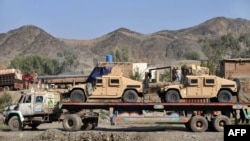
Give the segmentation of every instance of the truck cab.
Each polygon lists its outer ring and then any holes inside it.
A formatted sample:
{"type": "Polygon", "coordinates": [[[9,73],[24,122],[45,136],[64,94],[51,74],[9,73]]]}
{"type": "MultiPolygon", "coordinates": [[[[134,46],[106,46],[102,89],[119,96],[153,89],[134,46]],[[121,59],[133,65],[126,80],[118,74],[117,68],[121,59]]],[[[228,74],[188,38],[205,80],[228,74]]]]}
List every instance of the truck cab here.
{"type": "Polygon", "coordinates": [[[51,118],[56,117],[53,115],[60,113],[59,110],[58,102],[60,101],[60,94],[58,93],[46,91],[41,92],[37,92],[31,91],[33,92],[25,93],[21,93],[21,95],[17,103],[13,105],[6,107],[3,113],[4,119],[4,124],[8,125],[9,126],[11,130],[19,130],[25,127],[26,125],[31,127],[34,128],[38,127],[41,123],[51,122],[51,118]]]}

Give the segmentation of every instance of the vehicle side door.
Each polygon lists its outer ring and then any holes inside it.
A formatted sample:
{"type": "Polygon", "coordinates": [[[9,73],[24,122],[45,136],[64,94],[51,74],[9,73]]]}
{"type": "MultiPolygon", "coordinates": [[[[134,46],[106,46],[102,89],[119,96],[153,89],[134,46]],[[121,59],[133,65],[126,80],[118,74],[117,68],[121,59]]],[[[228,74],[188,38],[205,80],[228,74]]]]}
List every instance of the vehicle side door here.
{"type": "Polygon", "coordinates": [[[23,116],[29,115],[33,115],[34,114],[33,110],[33,106],[34,96],[32,95],[26,95],[23,100],[22,103],[19,103],[19,108],[20,112],[24,115],[23,116]]]}
{"type": "Polygon", "coordinates": [[[192,77],[188,78],[187,86],[186,87],[187,93],[186,97],[187,95],[187,98],[200,98],[201,96],[201,86],[202,88],[201,78],[197,77],[192,77]]]}
{"type": "Polygon", "coordinates": [[[122,86],[122,81],[121,77],[110,77],[108,81],[107,94],[107,96],[112,96],[119,97],[123,91],[122,86]]]}
{"type": "Polygon", "coordinates": [[[105,96],[106,94],[106,88],[107,86],[106,81],[106,77],[99,77],[97,78],[96,79],[95,84],[93,86],[93,93],[92,91],[93,94],[89,97],[101,96],[105,96]]]}

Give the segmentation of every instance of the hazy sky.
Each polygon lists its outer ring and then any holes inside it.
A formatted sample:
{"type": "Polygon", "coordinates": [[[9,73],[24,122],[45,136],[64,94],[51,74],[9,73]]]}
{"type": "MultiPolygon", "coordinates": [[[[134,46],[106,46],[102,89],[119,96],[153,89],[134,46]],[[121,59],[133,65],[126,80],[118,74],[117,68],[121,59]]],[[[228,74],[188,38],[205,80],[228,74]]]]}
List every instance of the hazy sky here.
{"type": "Polygon", "coordinates": [[[144,34],[148,34],[164,30],[177,30],[194,26],[216,17],[239,18],[250,20],[250,0],[0,0],[0,33],[4,33],[10,30],[18,28],[25,25],[34,25],[44,30],[55,37],[86,40],[96,38],[102,36],[119,28],[123,27],[144,34]]]}

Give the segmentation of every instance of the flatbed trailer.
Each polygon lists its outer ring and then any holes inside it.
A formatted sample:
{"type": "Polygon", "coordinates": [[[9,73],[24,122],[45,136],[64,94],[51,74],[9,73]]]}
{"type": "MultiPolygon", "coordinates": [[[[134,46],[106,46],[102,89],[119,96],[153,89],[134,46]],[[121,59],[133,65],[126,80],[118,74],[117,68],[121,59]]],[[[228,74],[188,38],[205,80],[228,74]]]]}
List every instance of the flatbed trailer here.
{"type": "Polygon", "coordinates": [[[189,103],[185,102],[177,103],[158,103],[152,102],[144,103],[146,102],[132,103],[120,103],[116,102],[106,103],[96,103],[92,102],[88,103],[81,103],[63,102],[59,105],[62,109],[66,109],[72,112],[82,110],[94,110],[96,109],[109,110],[110,114],[110,119],[111,125],[115,125],[123,120],[130,121],[142,121],[143,118],[149,119],[150,118],[155,120],[163,121],[168,121],[168,123],[181,123],[185,124],[186,128],[192,131],[197,132],[202,132],[212,129],[219,132],[224,131],[224,125],[238,124],[243,123],[249,123],[250,117],[250,103],[189,103]],[[179,115],[171,116],[167,115],[170,111],[179,115]],[[156,116],[151,112],[162,112],[162,114],[156,116]]]}

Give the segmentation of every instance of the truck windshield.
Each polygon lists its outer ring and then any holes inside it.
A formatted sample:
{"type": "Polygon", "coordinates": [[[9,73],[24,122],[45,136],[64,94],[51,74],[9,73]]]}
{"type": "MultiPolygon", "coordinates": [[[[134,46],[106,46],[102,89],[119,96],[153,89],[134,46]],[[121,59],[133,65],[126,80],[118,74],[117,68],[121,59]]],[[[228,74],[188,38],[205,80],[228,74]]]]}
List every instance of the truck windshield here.
{"type": "Polygon", "coordinates": [[[21,96],[18,101],[18,103],[22,103],[24,96],[25,95],[21,95],[21,96]]]}

